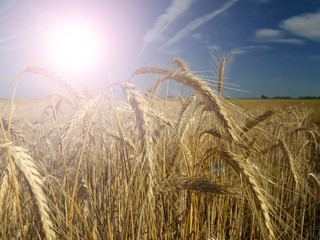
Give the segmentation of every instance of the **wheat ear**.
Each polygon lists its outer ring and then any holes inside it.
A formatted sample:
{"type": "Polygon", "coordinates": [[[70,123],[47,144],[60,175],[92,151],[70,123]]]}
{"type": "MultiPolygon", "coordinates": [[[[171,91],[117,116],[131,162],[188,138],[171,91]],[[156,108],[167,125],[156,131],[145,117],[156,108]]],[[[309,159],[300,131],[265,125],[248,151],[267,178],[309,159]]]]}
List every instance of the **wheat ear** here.
{"type": "Polygon", "coordinates": [[[186,121],[190,115],[189,115],[191,111],[191,107],[196,100],[198,95],[194,94],[187,99],[183,105],[178,118],[178,122],[176,124],[175,128],[180,137],[181,135],[181,129],[183,129],[185,127],[186,121]]]}
{"type": "Polygon", "coordinates": [[[126,85],[122,85],[123,92],[124,92],[128,99],[130,104],[135,111],[136,119],[138,124],[139,132],[139,138],[141,141],[141,145],[143,152],[143,158],[145,158],[148,162],[149,167],[151,171],[151,173],[153,173],[155,168],[152,159],[152,152],[150,148],[151,142],[152,144],[151,132],[152,126],[151,128],[150,113],[149,115],[147,111],[148,109],[148,105],[141,93],[140,93],[134,85],[128,84],[124,84],[126,85]]]}
{"type": "Polygon", "coordinates": [[[163,185],[161,186],[160,184],[160,189],[163,189],[164,191],[173,190],[181,190],[198,191],[206,193],[220,194],[226,194],[233,195],[236,193],[235,189],[229,186],[214,183],[210,181],[201,179],[178,178],[177,178],[172,178],[174,179],[167,179],[163,185]]]}
{"type": "Polygon", "coordinates": [[[320,191],[320,179],[318,175],[314,173],[310,172],[312,173],[309,173],[309,178],[313,179],[313,180],[316,184],[317,187],[320,191]]]}
{"type": "MultiPolygon", "coordinates": [[[[38,74],[49,77],[50,78],[58,84],[65,88],[68,92],[79,100],[87,98],[79,91],[66,80],[59,74],[55,72],[52,71],[48,68],[43,65],[37,64],[31,64],[26,67],[21,71],[16,80],[15,83],[12,94],[11,99],[10,105],[10,109],[8,123],[8,131],[10,135],[10,133],[11,121],[13,112],[13,108],[15,95],[18,83],[22,76],[25,72],[29,72],[38,74]]],[[[10,136],[7,137],[10,138],[10,136]]]]}
{"type": "Polygon", "coordinates": [[[9,170],[9,165],[8,165],[5,171],[2,172],[2,174],[0,184],[0,220],[3,221],[3,215],[5,211],[6,205],[5,198],[6,200],[9,190],[9,184],[8,177],[10,169],[9,170]]]}
{"type": "Polygon", "coordinates": [[[290,169],[293,175],[294,182],[296,187],[299,188],[300,185],[298,175],[297,169],[296,169],[292,155],[286,143],[282,140],[278,140],[279,145],[288,161],[290,169]]]}
{"type": "Polygon", "coordinates": [[[248,162],[241,159],[238,155],[234,154],[227,149],[219,148],[220,154],[224,160],[226,160],[229,165],[233,168],[240,178],[245,185],[249,195],[251,204],[252,204],[257,215],[260,225],[262,234],[264,238],[271,240],[275,239],[275,235],[272,227],[271,220],[269,216],[269,208],[267,204],[267,201],[262,192],[261,187],[259,187],[256,177],[254,167],[248,162]]]}
{"type": "Polygon", "coordinates": [[[190,69],[188,68],[186,63],[180,58],[175,57],[172,61],[171,64],[172,66],[173,64],[178,66],[179,67],[181,71],[190,71],[190,69]]]}
{"type": "Polygon", "coordinates": [[[51,79],[68,91],[69,93],[70,94],[80,100],[81,99],[86,99],[86,96],[85,96],[75,87],[67,80],[60,74],[51,70],[47,67],[43,65],[39,64],[29,64],[22,72],[22,73],[27,72],[29,72],[42,75],[47,77],[51,79]]]}
{"type": "Polygon", "coordinates": [[[207,83],[198,77],[192,74],[192,72],[184,71],[185,72],[174,73],[168,76],[167,79],[172,79],[178,82],[182,83],[191,88],[203,97],[203,98],[210,110],[214,112],[219,122],[223,127],[228,137],[232,140],[237,142],[237,138],[234,132],[234,130],[229,119],[220,102],[220,101],[214,92],[208,85],[207,83]]]}
{"type": "MultiPolygon", "coordinates": [[[[62,132],[61,130],[62,135],[61,137],[63,146],[64,146],[69,142],[73,142],[71,141],[70,141],[75,132],[79,130],[79,126],[80,127],[85,130],[86,121],[87,119],[92,113],[100,98],[100,94],[98,96],[94,98],[89,100],[79,109],[77,111],[72,117],[63,127],[62,132]]],[[[83,136],[83,130],[81,133],[82,133],[83,136]]]]}
{"type": "MultiPolygon", "coordinates": [[[[28,143],[28,142],[23,135],[16,127],[11,124],[10,131],[11,135],[13,136],[22,143],[28,143]]],[[[8,121],[2,118],[2,123],[4,128],[8,129],[8,121]]]]}
{"type": "Polygon", "coordinates": [[[245,125],[242,130],[245,132],[249,131],[251,129],[260,123],[264,121],[269,118],[277,112],[277,110],[275,109],[271,109],[266,111],[262,114],[258,116],[253,119],[251,119],[247,120],[245,125]]]}
{"type": "Polygon", "coordinates": [[[40,175],[32,159],[25,149],[17,146],[10,145],[6,145],[5,148],[7,148],[10,155],[13,160],[14,164],[24,177],[26,181],[29,188],[30,192],[33,197],[35,201],[35,206],[39,215],[42,228],[44,234],[47,240],[55,239],[55,233],[52,229],[52,222],[49,216],[49,209],[45,194],[42,189],[43,183],[40,175]]]}
{"type": "Polygon", "coordinates": [[[226,58],[223,58],[221,62],[221,64],[219,74],[218,89],[218,94],[221,95],[223,81],[225,66],[226,58]]]}

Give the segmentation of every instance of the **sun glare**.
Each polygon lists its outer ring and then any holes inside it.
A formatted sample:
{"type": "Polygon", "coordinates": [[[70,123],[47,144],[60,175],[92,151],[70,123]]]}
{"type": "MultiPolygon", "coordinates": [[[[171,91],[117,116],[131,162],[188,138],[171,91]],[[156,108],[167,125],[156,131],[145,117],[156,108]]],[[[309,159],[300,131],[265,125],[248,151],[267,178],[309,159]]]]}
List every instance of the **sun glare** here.
{"type": "Polygon", "coordinates": [[[55,27],[49,35],[48,44],[49,56],[54,65],[66,71],[74,73],[80,73],[88,70],[94,66],[98,59],[99,49],[99,39],[96,32],[92,31],[94,30],[87,25],[74,22],[68,22],[55,27]]]}

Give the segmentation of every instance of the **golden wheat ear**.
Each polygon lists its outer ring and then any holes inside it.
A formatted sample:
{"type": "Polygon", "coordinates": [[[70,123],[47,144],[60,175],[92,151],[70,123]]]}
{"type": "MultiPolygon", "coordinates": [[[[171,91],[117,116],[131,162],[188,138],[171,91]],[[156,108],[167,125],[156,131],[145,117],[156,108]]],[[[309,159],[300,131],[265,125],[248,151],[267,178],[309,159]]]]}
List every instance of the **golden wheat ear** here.
{"type": "Polygon", "coordinates": [[[190,70],[185,62],[180,58],[174,58],[171,63],[171,65],[175,65],[179,67],[181,71],[190,71],[190,70]]]}
{"type": "Polygon", "coordinates": [[[266,198],[263,193],[263,189],[259,185],[257,179],[257,174],[255,174],[254,164],[245,161],[240,157],[233,153],[229,150],[225,148],[217,148],[220,153],[221,157],[231,166],[240,178],[244,184],[246,188],[252,207],[254,211],[257,215],[263,237],[266,239],[272,240],[275,239],[275,234],[272,226],[272,222],[269,213],[270,207],[266,198]]]}
{"type": "Polygon", "coordinates": [[[224,78],[226,78],[229,71],[233,59],[232,52],[225,52],[218,48],[215,48],[214,50],[210,52],[211,60],[210,59],[210,64],[213,69],[214,78],[215,77],[219,78],[218,79],[218,94],[221,95],[224,78]]]}
{"type": "Polygon", "coordinates": [[[55,233],[53,230],[53,225],[51,220],[49,216],[50,212],[47,201],[46,196],[43,190],[43,182],[41,177],[32,159],[28,153],[26,149],[16,146],[7,144],[0,146],[0,148],[4,148],[8,149],[9,154],[13,161],[15,166],[25,179],[29,188],[30,193],[33,197],[35,202],[35,206],[40,219],[40,221],[44,235],[47,240],[55,239],[55,233]]]}
{"type": "Polygon", "coordinates": [[[27,72],[29,72],[42,75],[47,77],[51,79],[59,85],[63,87],[67,92],[76,98],[80,100],[81,99],[86,99],[87,97],[60,74],[57,72],[52,71],[52,70],[44,65],[40,64],[29,64],[22,72],[22,73],[27,72]]]}
{"type": "Polygon", "coordinates": [[[199,94],[203,99],[206,104],[210,110],[214,112],[218,121],[222,127],[222,128],[230,140],[234,142],[238,142],[238,139],[235,133],[234,125],[233,123],[227,114],[225,108],[222,106],[220,98],[216,94],[208,85],[204,80],[196,76],[192,72],[182,71],[184,72],[173,73],[167,77],[168,79],[172,79],[187,86],[191,88],[199,94]]]}

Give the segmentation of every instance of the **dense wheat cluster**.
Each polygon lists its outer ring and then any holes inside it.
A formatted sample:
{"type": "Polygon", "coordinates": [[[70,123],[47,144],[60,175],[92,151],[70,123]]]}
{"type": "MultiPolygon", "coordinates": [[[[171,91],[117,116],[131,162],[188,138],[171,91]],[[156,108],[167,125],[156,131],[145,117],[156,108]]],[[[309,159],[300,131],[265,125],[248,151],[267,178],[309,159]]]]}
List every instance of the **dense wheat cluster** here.
{"type": "Polygon", "coordinates": [[[23,70],[17,80],[11,104],[1,109],[0,174],[0,239],[220,239],[320,239],[320,223],[319,134],[317,128],[309,119],[307,109],[292,107],[264,110],[260,112],[249,112],[237,107],[220,96],[223,75],[219,77],[218,92],[211,88],[203,78],[190,70],[181,59],[174,59],[168,69],[149,66],[139,68],[132,74],[131,79],[109,84],[98,96],[80,91],[59,75],[40,65],[30,65],[23,70]],[[29,119],[24,111],[19,111],[15,104],[14,93],[20,79],[26,71],[43,75],[54,81],[66,90],[66,94],[59,93],[51,94],[43,107],[33,114],[39,119],[29,119]],[[160,85],[165,85],[167,81],[174,81],[192,88],[195,94],[175,104],[174,108],[170,108],[170,101],[157,98],[160,85]],[[157,76],[158,81],[147,91],[140,90],[133,82],[142,75],[157,76]],[[121,89],[126,98],[121,98],[113,93],[114,88],[121,89]]]}

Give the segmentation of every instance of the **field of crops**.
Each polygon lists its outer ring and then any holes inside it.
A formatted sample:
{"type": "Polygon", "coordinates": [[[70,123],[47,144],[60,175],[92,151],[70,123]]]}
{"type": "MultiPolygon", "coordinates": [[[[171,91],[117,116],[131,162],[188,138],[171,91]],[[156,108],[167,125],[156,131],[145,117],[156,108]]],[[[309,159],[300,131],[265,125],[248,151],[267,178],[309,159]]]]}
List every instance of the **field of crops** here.
{"type": "Polygon", "coordinates": [[[64,88],[67,94],[55,93],[44,99],[26,99],[0,100],[1,127],[0,154],[0,239],[215,239],[320,239],[320,215],[319,100],[256,100],[224,99],[201,78],[187,68],[183,61],[176,59],[170,69],[149,66],[137,69],[133,74],[136,79],[145,74],[157,75],[158,79],[148,91],[141,90],[129,80],[110,84],[98,96],[78,90],[59,75],[39,65],[30,65],[21,73],[30,72],[46,76],[64,88]],[[187,98],[159,99],[157,95],[159,87],[170,80],[178,82],[192,88],[196,94],[187,98]],[[120,98],[114,94],[113,88],[120,88],[127,98],[120,98]]]}

